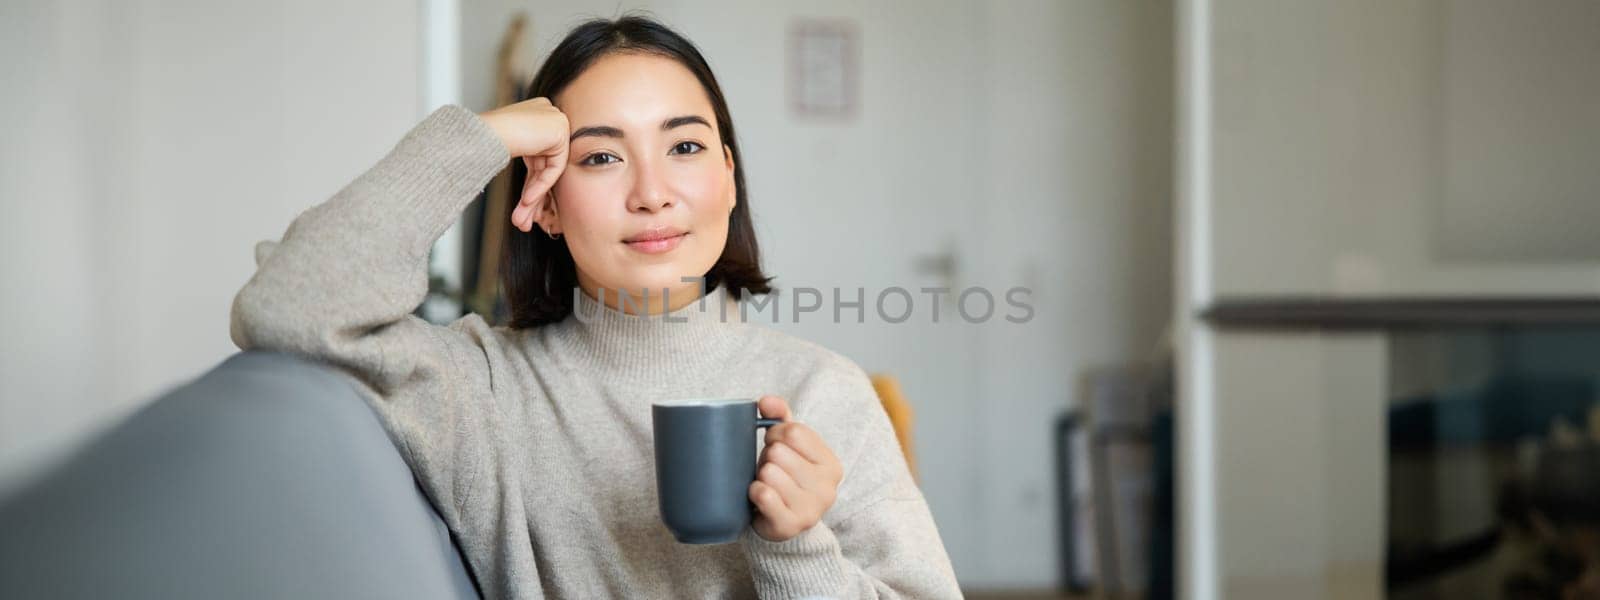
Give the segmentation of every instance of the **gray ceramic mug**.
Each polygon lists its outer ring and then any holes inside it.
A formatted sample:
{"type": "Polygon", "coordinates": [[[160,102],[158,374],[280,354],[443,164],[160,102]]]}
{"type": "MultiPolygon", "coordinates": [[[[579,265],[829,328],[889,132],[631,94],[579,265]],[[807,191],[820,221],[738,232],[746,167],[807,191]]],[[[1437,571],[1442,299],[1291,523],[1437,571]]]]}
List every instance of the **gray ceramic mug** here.
{"type": "Polygon", "coordinates": [[[779,420],[759,418],[756,398],[732,399],[696,399],[655,402],[652,407],[658,497],[662,521],[680,543],[711,544],[734,542],[750,523],[753,509],[747,495],[756,475],[756,429],[780,424],[779,420]]]}

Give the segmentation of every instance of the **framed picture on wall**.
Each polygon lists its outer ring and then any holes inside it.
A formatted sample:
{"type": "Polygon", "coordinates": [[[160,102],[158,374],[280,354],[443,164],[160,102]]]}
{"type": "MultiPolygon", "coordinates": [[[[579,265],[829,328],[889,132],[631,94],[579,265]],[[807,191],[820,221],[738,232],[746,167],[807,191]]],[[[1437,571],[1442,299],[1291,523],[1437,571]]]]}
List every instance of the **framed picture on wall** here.
{"type": "Polygon", "coordinates": [[[787,60],[789,103],[793,112],[799,116],[834,118],[851,118],[857,113],[859,80],[859,28],[854,21],[843,19],[801,18],[792,21],[789,28],[787,60]]]}

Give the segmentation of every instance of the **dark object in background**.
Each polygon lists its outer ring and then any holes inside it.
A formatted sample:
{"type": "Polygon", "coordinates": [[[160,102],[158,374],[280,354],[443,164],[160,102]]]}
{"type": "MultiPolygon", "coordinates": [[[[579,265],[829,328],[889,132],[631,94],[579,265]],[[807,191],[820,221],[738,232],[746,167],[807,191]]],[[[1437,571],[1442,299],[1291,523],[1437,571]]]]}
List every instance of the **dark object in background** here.
{"type": "Polygon", "coordinates": [[[1554,523],[1574,528],[1581,527],[1600,529],[1600,440],[1593,440],[1586,444],[1572,447],[1548,447],[1541,452],[1533,480],[1529,484],[1533,509],[1554,523]]]}
{"type": "Polygon", "coordinates": [[[198,379],[168,393],[0,504],[0,598],[237,599],[294,598],[418,598],[475,599],[479,596],[445,526],[416,485],[408,467],[347,374],[284,354],[248,352],[235,355],[198,379]]]}
{"type": "Polygon", "coordinates": [[[1480,387],[1460,391],[1421,395],[1398,400],[1389,408],[1387,417],[1388,443],[1391,453],[1411,451],[1431,452],[1442,446],[1473,446],[1487,444],[1512,444],[1523,438],[1543,436],[1557,418],[1573,423],[1582,423],[1595,400],[1597,391],[1593,382],[1587,378],[1567,376],[1537,376],[1514,374],[1503,374],[1492,377],[1480,387]]]}
{"type": "Polygon", "coordinates": [[[1092,590],[1093,583],[1093,557],[1082,553],[1079,547],[1085,536],[1093,536],[1091,517],[1085,507],[1090,492],[1088,482],[1087,441],[1082,414],[1075,411],[1062,414],[1056,419],[1054,433],[1056,462],[1058,521],[1061,525],[1059,540],[1059,580],[1063,589],[1070,594],[1085,594],[1092,590]]]}
{"type": "Polygon", "coordinates": [[[1151,439],[1154,449],[1152,460],[1152,471],[1155,476],[1151,500],[1150,567],[1146,600],[1169,600],[1176,598],[1175,557],[1176,530],[1175,505],[1175,425],[1173,412],[1170,407],[1163,409],[1154,416],[1151,432],[1151,439]]]}
{"type": "Polygon", "coordinates": [[[1539,450],[1536,467],[1525,478],[1508,482],[1503,488],[1498,507],[1502,521],[1503,539],[1532,549],[1531,558],[1506,577],[1503,586],[1504,597],[1512,600],[1554,598],[1600,598],[1600,440],[1590,439],[1570,445],[1548,442],[1539,450]]]}
{"type": "MultiPolygon", "coordinates": [[[[1595,406],[1596,388],[1588,377],[1565,375],[1505,373],[1490,377],[1482,385],[1449,392],[1416,396],[1395,402],[1387,413],[1389,458],[1391,465],[1402,456],[1431,458],[1452,449],[1481,448],[1488,454],[1510,456],[1520,441],[1543,438],[1555,422],[1583,423],[1595,406]]],[[[1473,533],[1449,540],[1400,539],[1391,527],[1386,553],[1385,588],[1391,594],[1418,591],[1445,576],[1470,568],[1479,568],[1506,544],[1551,544],[1550,536],[1537,536],[1528,516],[1538,512],[1544,520],[1556,513],[1595,512],[1600,496],[1593,495],[1600,483],[1600,470],[1582,471],[1589,465],[1564,459],[1568,455],[1541,442],[1537,472],[1523,474],[1500,489],[1498,519],[1487,520],[1473,533]]],[[[1528,572],[1508,578],[1505,592],[1510,598],[1541,597],[1565,586],[1565,568],[1547,560],[1536,576],[1528,572]]],[[[1428,482],[1411,481],[1390,471],[1390,520],[1415,519],[1418,515],[1396,513],[1397,497],[1405,494],[1432,493],[1428,482]]]]}
{"type": "Polygon", "coordinates": [[[1174,386],[1171,361],[1162,361],[1154,369],[1141,366],[1093,370],[1084,379],[1082,409],[1063,413],[1055,422],[1058,513],[1061,525],[1060,583],[1067,592],[1078,593],[1094,590],[1114,597],[1137,593],[1154,600],[1173,597],[1173,533],[1172,406],[1174,386]],[[1086,537],[1093,540],[1094,555],[1084,557],[1080,543],[1086,537]]]}

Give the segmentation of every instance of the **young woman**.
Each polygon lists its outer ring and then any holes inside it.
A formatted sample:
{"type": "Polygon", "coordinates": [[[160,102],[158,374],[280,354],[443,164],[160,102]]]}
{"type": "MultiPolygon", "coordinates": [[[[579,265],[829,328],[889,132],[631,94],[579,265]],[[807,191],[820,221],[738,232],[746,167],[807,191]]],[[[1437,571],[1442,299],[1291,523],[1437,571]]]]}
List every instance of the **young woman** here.
{"type": "Polygon", "coordinates": [[[440,107],[409,132],[385,157],[330,199],[296,217],[279,243],[258,247],[258,271],[234,299],[232,338],[241,349],[272,349],[308,355],[343,367],[365,383],[370,401],[460,545],[482,592],[489,598],[960,597],[951,567],[923,497],[912,481],[892,429],[862,369],[835,352],[738,319],[740,297],[769,291],[760,267],[740,158],[726,101],[705,61],[690,41],[646,18],[586,22],[572,31],[545,61],[522,102],[476,115],[457,106],[440,107]],[[748,492],[759,513],[736,545],[680,545],[658,520],[650,404],[663,398],[758,397],[763,415],[785,421],[766,432],[757,479],[748,492]],[[507,239],[503,279],[513,320],[494,328],[474,314],[440,327],[411,316],[425,294],[430,246],[509,160],[523,193],[508,217],[517,230],[507,239]]]}

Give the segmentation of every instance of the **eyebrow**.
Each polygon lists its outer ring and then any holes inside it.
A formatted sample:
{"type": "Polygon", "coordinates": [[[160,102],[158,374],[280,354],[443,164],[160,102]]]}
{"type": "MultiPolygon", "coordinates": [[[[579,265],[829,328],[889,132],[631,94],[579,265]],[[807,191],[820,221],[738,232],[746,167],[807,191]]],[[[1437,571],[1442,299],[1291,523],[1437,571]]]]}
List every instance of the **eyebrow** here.
{"type": "MultiPolygon", "coordinates": [[[[581,137],[600,137],[623,138],[625,134],[617,127],[603,126],[588,126],[576,130],[569,139],[569,143],[581,137]]],[[[697,115],[686,115],[671,118],[664,121],[661,125],[661,131],[667,131],[679,127],[694,124],[699,124],[711,128],[707,120],[697,115]]]]}

